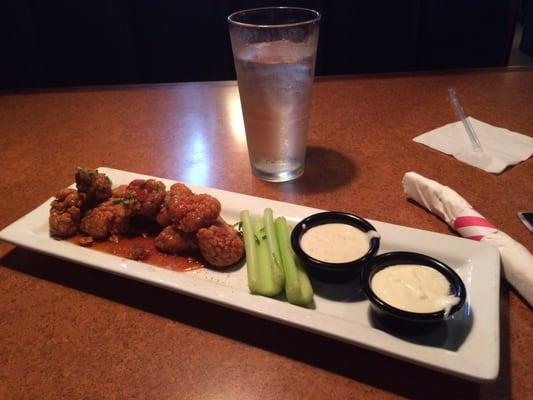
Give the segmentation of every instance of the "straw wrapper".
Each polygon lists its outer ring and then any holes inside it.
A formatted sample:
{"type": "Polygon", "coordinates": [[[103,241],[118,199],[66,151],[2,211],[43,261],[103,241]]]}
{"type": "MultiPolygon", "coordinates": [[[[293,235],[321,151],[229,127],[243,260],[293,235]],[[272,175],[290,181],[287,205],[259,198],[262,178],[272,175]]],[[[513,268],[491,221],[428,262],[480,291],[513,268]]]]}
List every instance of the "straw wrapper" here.
{"type": "Polygon", "coordinates": [[[443,219],[446,223],[464,237],[483,242],[496,247],[499,251],[504,274],[507,280],[524,298],[529,304],[533,306],[533,256],[528,249],[497,228],[480,214],[463,198],[459,194],[448,187],[426,178],[414,172],[407,172],[403,179],[403,187],[406,195],[424,207],[429,211],[443,219]]]}

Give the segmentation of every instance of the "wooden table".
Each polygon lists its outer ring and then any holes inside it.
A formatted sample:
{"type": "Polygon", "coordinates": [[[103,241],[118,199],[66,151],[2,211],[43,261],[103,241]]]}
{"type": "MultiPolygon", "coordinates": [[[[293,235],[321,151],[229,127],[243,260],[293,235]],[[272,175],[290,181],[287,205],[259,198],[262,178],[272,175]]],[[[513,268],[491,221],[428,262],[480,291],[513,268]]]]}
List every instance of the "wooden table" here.
{"type": "MultiPolygon", "coordinates": [[[[300,180],[276,185],[255,179],[250,173],[236,84],[229,82],[56,90],[0,94],[0,228],[7,226],[73,182],[73,169],[79,165],[91,167],[105,166],[309,206],[353,212],[369,218],[454,235],[444,222],[405,199],[401,184],[402,175],[410,169],[454,188],[500,228],[532,250],[533,237],[518,220],[516,211],[533,208],[533,162],[532,158],[498,175],[488,174],[410,140],[413,136],[455,120],[445,89],[454,85],[471,115],[492,124],[533,136],[533,70],[491,70],[448,74],[365,76],[317,80],[313,96],[306,173],[300,180]]],[[[524,399],[533,397],[533,320],[530,307],[503,281],[501,287],[501,363],[499,379],[493,383],[481,385],[442,374],[363,349],[160,289],[0,242],[0,398],[199,398],[203,399],[356,398],[443,398],[524,399]]]]}

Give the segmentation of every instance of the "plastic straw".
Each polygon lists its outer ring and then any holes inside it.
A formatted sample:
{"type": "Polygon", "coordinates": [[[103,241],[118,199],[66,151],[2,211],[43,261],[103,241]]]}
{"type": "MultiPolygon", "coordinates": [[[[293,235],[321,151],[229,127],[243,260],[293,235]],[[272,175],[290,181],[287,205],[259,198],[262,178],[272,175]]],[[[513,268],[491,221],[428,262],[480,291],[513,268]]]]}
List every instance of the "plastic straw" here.
{"type": "Polygon", "coordinates": [[[448,93],[454,109],[459,118],[462,122],[464,126],[471,143],[474,151],[483,151],[481,144],[477,135],[467,116],[459,99],[456,93],[455,88],[449,88],[448,93]]]}

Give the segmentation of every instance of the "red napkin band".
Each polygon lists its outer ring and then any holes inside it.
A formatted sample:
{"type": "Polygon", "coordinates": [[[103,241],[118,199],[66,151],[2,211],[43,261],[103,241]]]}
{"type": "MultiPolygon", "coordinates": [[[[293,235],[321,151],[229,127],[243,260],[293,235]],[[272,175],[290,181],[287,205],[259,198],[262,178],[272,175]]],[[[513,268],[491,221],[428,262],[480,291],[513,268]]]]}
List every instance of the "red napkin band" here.
{"type": "Polygon", "coordinates": [[[454,229],[462,236],[470,239],[479,241],[488,234],[492,233],[497,231],[496,227],[474,209],[466,209],[457,216],[454,221],[454,229]]]}

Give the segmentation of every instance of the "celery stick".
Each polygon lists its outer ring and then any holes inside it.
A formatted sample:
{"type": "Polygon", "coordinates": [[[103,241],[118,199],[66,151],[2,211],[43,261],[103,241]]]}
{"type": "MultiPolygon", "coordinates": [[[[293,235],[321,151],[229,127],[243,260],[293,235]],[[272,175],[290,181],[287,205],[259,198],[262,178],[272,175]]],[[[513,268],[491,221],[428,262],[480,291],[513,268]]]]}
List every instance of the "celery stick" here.
{"type": "Polygon", "coordinates": [[[262,281],[265,289],[263,295],[268,296],[274,296],[280,293],[284,287],[284,276],[282,268],[277,264],[275,263],[270,249],[268,243],[266,231],[264,224],[264,219],[260,218],[256,219],[252,219],[252,225],[254,229],[254,233],[256,238],[256,247],[259,255],[259,259],[263,262],[260,269],[262,273],[262,281]]]}
{"type": "Polygon", "coordinates": [[[290,243],[290,230],[284,217],[277,217],[274,223],[283,266],[285,274],[285,291],[288,301],[292,304],[304,306],[309,305],[313,299],[313,290],[311,284],[303,266],[298,258],[293,252],[290,243]]]}
{"type": "Polygon", "coordinates": [[[250,215],[248,210],[244,210],[240,212],[240,218],[242,226],[242,230],[245,249],[247,268],[248,284],[251,291],[253,292],[252,288],[256,288],[258,277],[258,265],[259,261],[256,249],[255,235],[254,234],[250,215]]]}
{"type": "Polygon", "coordinates": [[[245,247],[247,266],[248,284],[249,288],[252,293],[271,297],[277,295],[284,286],[274,279],[271,260],[265,238],[265,233],[260,231],[264,228],[261,223],[251,217],[248,210],[245,210],[240,212],[240,217],[242,224],[245,247]]]}
{"type": "Polygon", "coordinates": [[[264,231],[272,266],[273,278],[276,285],[279,285],[281,291],[284,286],[285,279],[277,237],[274,225],[273,211],[269,208],[266,208],[263,215],[264,231]]]}

